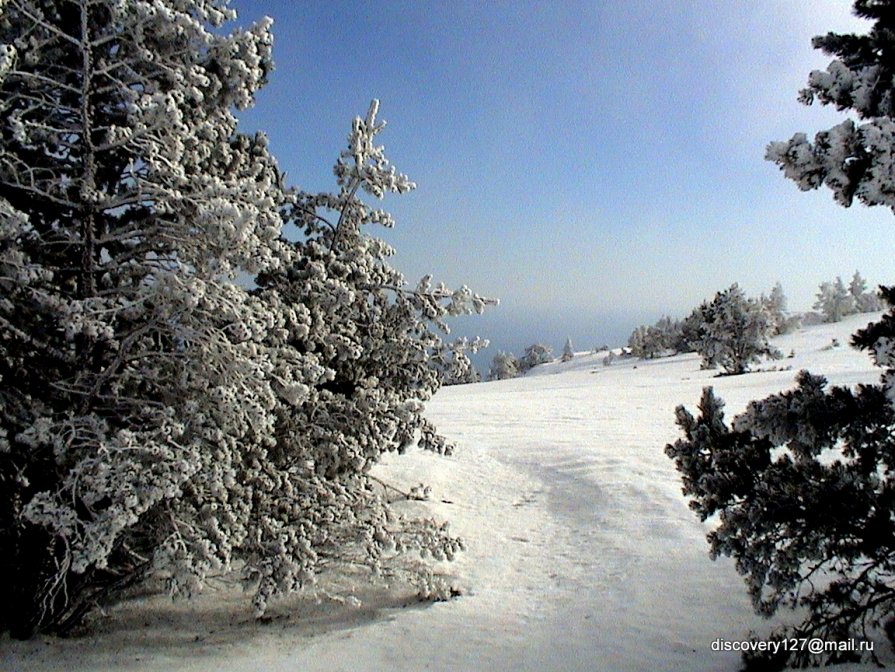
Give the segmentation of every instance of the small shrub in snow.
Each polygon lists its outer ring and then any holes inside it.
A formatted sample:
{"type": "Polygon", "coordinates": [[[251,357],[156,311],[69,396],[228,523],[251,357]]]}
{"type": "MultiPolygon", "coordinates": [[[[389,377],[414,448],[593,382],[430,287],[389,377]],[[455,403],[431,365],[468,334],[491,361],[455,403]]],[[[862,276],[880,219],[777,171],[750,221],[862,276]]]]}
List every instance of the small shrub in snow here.
{"type": "Polygon", "coordinates": [[[812,311],[800,313],[801,326],[807,327],[814,326],[825,323],[825,319],[822,313],[812,311]]]}

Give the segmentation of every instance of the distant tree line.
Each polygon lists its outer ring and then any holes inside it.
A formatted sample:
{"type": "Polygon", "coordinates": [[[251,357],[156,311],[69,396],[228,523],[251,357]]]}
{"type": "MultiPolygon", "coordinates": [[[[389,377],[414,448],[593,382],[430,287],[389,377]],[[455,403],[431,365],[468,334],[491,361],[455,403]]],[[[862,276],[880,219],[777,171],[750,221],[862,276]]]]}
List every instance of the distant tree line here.
{"type": "Polygon", "coordinates": [[[847,288],[841,278],[837,276],[835,281],[821,283],[813,308],[820,311],[825,322],[837,322],[850,315],[860,313],[876,312],[883,309],[883,304],[876,292],[867,292],[867,283],[857,270],[847,288]]]}
{"type": "MultiPolygon", "coordinates": [[[[489,380],[499,380],[517,377],[523,375],[538,365],[554,361],[553,350],[550,346],[540,343],[536,343],[527,347],[521,357],[517,357],[513,354],[501,351],[493,357],[488,377],[489,380]]],[[[575,357],[571,339],[567,338],[560,361],[565,362],[570,361],[575,357]]]]}
{"type": "Polygon", "coordinates": [[[514,354],[501,351],[494,356],[488,376],[489,380],[499,380],[517,377],[523,375],[528,371],[538,365],[553,361],[553,349],[549,346],[542,343],[535,343],[526,348],[521,358],[517,358],[514,354]]]}
{"type": "Polygon", "coordinates": [[[628,347],[631,354],[642,359],[647,359],[684,353],[695,352],[701,355],[704,368],[723,367],[725,373],[738,374],[747,371],[749,365],[764,356],[775,358],[780,354],[767,342],[770,337],[792,330],[799,322],[786,313],[786,298],[781,285],[777,283],[768,295],[761,295],[758,299],[748,298],[737,284],[717,293],[711,301],[704,302],[681,321],[664,316],[653,325],[636,327],[629,338],[628,347]]]}
{"type": "MultiPolygon", "coordinates": [[[[777,358],[781,354],[768,344],[767,338],[791,332],[801,325],[803,316],[787,312],[787,300],[779,281],[767,295],[763,294],[756,299],[746,297],[738,284],[716,294],[713,300],[703,303],[681,321],[664,316],[654,324],[638,326],[629,337],[628,348],[631,355],[644,360],[690,352],[702,355],[704,369],[722,367],[726,374],[746,373],[749,365],[762,357],[777,358]]],[[[852,314],[881,311],[884,305],[876,293],[867,291],[868,285],[857,270],[848,286],[838,276],[834,282],[821,282],[814,307],[820,314],[814,318],[827,322],[837,322],[852,314]]]]}
{"type": "MultiPolygon", "coordinates": [[[[792,332],[812,315],[792,314],[787,309],[787,299],[781,283],[777,282],[769,293],[753,298],[747,297],[737,283],[717,293],[712,300],[704,302],[683,319],[675,319],[666,315],[653,324],[637,326],[629,336],[626,352],[621,354],[643,359],[652,359],[686,353],[698,353],[702,358],[702,367],[708,369],[721,368],[725,374],[734,375],[747,372],[750,365],[765,357],[776,360],[782,354],[767,341],[772,337],[792,332]]],[[[875,292],[869,292],[866,281],[857,270],[847,286],[839,276],[832,282],[820,283],[814,307],[819,313],[814,315],[814,321],[836,322],[851,314],[881,311],[884,305],[875,292]]],[[[554,360],[552,347],[536,342],[527,348],[521,356],[502,351],[494,355],[488,375],[488,380],[499,380],[521,376],[537,366],[554,360]]],[[[445,379],[444,384],[479,382],[480,376],[473,370],[460,370],[445,379]]],[[[609,367],[619,356],[606,345],[594,351],[609,351],[602,362],[609,367]]],[[[569,362],[574,356],[571,340],[567,339],[560,361],[569,362]]]]}

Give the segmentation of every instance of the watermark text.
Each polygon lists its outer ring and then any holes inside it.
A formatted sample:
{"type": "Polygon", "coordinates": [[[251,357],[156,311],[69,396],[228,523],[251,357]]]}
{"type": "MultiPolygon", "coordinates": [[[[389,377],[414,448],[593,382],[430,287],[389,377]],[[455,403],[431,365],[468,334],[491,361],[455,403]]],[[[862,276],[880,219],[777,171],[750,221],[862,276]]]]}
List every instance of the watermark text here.
{"type": "Polygon", "coordinates": [[[837,641],[830,641],[819,638],[794,637],[785,639],[767,640],[752,639],[748,640],[731,640],[720,638],[714,640],[711,645],[712,651],[757,652],[763,652],[775,654],[783,652],[807,652],[815,655],[840,652],[874,652],[874,641],[850,639],[837,641]]]}

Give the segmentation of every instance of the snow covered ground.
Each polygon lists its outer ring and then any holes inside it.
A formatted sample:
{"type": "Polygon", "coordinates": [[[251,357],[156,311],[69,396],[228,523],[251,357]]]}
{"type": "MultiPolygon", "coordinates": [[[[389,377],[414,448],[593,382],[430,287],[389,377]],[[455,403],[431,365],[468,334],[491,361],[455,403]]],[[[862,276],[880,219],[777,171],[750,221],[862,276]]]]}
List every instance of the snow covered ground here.
{"type": "MultiPolygon", "coordinates": [[[[795,373],[804,367],[842,385],[879,379],[867,356],[848,347],[850,334],[876,316],[862,315],[835,325],[819,325],[776,339],[776,346],[795,357],[765,364],[745,376],[716,378],[714,372],[700,371],[698,356],[688,355],[651,361],[617,360],[611,367],[602,366],[602,355],[578,355],[571,362],[538,366],[526,378],[442,389],[427,413],[458,446],[454,457],[447,459],[418,452],[386,461],[378,475],[405,488],[423,481],[432,486],[432,500],[424,505],[435,515],[450,520],[469,548],[454,562],[441,566],[465,594],[447,603],[419,606],[408,589],[372,589],[358,581],[356,591],[362,605],[297,598],[280,606],[266,623],[253,622],[243,597],[231,589],[211,590],[193,603],[174,603],[152,594],[114,609],[93,634],[70,640],[43,638],[24,643],[0,639],[0,670],[24,670],[224,670],[488,670],[623,670],[738,670],[740,654],[712,651],[715,639],[743,640],[752,629],[764,634],[774,625],[753,615],[741,580],[729,560],[711,561],[707,556],[706,529],[686,506],[678,476],[662,448],[678,437],[673,411],[680,402],[694,409],[704,385],[713,385],[726,401],[729,418],[750,401],[792,386],[795,373]]],[[[895,660],[882,640],[876,648],[886,662],[895,660]]]]}

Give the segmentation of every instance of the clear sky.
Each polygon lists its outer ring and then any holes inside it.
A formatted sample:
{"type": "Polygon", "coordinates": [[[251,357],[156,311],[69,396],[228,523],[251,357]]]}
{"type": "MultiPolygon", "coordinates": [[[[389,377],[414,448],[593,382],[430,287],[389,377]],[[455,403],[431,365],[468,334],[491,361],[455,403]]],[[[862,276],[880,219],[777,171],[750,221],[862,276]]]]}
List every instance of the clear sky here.
{"type": "Polygon", "coordinates": [[[381,234],[399,250],[394,262],[412,283],[427,272],[450,285],[467,284],[480,293],[500,298],[501,305],[476,322],[459,324],[458,333],[478,333],[493,340],[487,358],[498,349],[518,352],[537,340],[560,350],[568,335],[578,350],[624,343],[633,327],[667,314],[678,317],[735,281],[755,296],[780,280],[794,310],[810,309],[818,283],[841,275],[847,281],[857,268],[872,283],[894,283],[895,217],[889,209],[835,206],[828,191],[802,193],[763,157],[767,142],[824,129],[846,118],[834,110],[803,106],[795,100],[811,69],[823,69],[831,59],[810,47],[811,36],[830,31],[864,31],[871,25],[852,16],[846,0],[633,0],[344,2],[329,0],[232,0],[243,24],[267,15],[274,19],[276,69],[253,110],[241,115],[245,129],[264,129],[290,183],[310,191],[333,190],[332,164],[344,144],[353,116],[365,114],[371,98],[379,98],[387,129],[379,136],[391,161],[419,185],[410,195],[388,197],[383,206],[397,217],[397,229],[381,234]]]}

